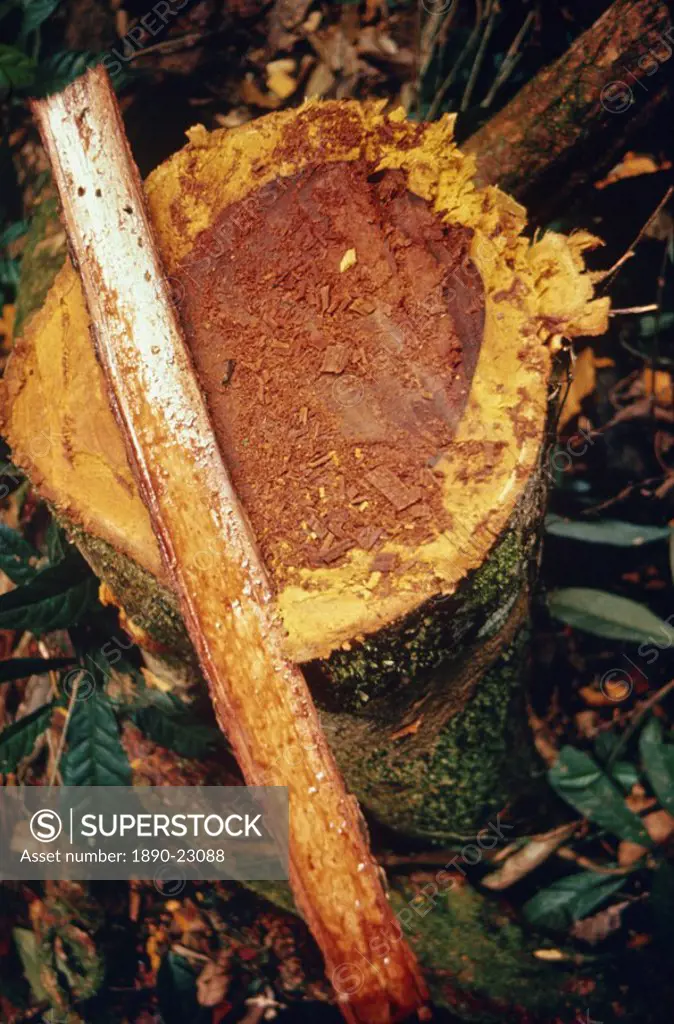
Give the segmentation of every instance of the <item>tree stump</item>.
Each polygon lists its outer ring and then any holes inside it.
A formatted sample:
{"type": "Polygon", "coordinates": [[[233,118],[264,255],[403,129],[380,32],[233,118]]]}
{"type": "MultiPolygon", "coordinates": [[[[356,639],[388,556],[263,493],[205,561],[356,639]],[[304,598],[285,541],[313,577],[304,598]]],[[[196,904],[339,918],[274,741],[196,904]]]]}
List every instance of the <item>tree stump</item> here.
{"type": "MultiPolygon", "coordinates": [[[[192,128],[188,145],[150,175],[145,188],[162,253],[218,439],[275,586],[289,657],[303,665],[345,779],[375,819],[410,836],[441,842],[475,833],[503,804],[530,767],[521,711],[527,618],[545,490],[544,454],[551,341],[605,330],[608,300],[596,300],[581,254],[597,241],[582,231],[567,239],[552,232],[532,243],[524,237],[525,210],[497,188],[473,185],[474,162],[452,143],[453,118],[416,125],[378,105],[336,100],[275,114],[227,132],[192,128]]],[[[184,657],[190,649],[144,505],[136,490],[89,338],[87,315],[77,274],[68,261],[17,342],[2,386],[4,429],[15,455],[104,581],[106,594],[123,608],[131,628],[147,645],[184,657]]],[[[219,570],[212,552],[203,551],[204,562],[219,570]]]]}

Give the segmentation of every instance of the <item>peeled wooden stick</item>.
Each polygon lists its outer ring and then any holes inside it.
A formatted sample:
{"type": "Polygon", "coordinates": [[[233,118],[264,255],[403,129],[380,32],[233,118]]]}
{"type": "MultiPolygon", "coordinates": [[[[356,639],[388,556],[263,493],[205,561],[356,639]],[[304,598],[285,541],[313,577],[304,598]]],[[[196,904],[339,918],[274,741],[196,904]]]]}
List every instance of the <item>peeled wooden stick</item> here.
{"type": "Polygon", "coordinates": [[[78,267],[92,324],[93,340],[134,471],[165,560],[179,594],[183,616],[207,678],[220,725],[227,734],[248,784],[288,786],[290,798],[290,879],[295,898],[322,951],[346,1020],[357,1024],[381,1024],[402,1019],[422,1005],[426,992],[419,968],[385,897],[356,799],[348,795],[323,734],[302,672],[283,655],[283,630],[274,613],[271,588],[249,524],[236,495],[220,453],[155,246],[141,182],[126,141],[116,101],[105,72],[98,67],[61,92],[32,105],[54,171],[74,263],[78,267]]]}

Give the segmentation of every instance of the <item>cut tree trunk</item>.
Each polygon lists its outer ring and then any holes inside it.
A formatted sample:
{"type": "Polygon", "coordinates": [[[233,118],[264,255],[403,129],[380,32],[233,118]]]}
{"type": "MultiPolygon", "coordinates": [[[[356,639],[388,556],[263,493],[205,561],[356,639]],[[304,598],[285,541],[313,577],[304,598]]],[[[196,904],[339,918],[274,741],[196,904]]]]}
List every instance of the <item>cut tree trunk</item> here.
{"type": "Polygon", "coordinates": [[[140,178],[129,151],[113,89],[103,67],[89,72],[58,94],[32,105],[54,173],[71,251],[90,318],[91,341],[103,373],[109,401],[170,580],[209,687],[217,720],[229,739],[248,786],[286,786],[290,802],[289,873],[294,896],[325,957],[328,976],[334,980],[344,1018],[352,1024],[391,1024],[421,1009],[426,994],[419,969],[395,921],[368,846],[367,832],[356,800],[347,794],[324,736],[302,672],[283,652],[284,633],[259,548],[223,460],[156,246],[140,178]],[[388,956],[364,974],[357,989],[347,993],[339,985],[339,972],[355,951],[393,933],[398,937],[388,956]]]}
{"type": "MultiPolygon", "coordinates": [[[[583,268],[582,251],[595,243],[591,236],[548,234],[532,245],[522,235],[525,210],[495,187],[479,191],[470,180],[470,166],[452,141],[452,119],[415,126],[375,105],[330,101],[267,117],[229,132],[193,129],[188,146],[152,174],[146,184],[150,212],[221,449],[259,541],[286,630],[285,654],[304,667],[345,780],[376,820],[407,834],[439,842],[475,833],[530,770],[528,745],[521,741],[524,638],[543,502],[550,340],[604,330],[608,301],[592,301],[593,281],[583,268]]],[[[15,348],[4,384],[5,431],[20,462],[56,510],[144,642],[180,656],[190,649],[171,587],[89,344],[87,313],[77,275],[68,263],[15,348]]]]}

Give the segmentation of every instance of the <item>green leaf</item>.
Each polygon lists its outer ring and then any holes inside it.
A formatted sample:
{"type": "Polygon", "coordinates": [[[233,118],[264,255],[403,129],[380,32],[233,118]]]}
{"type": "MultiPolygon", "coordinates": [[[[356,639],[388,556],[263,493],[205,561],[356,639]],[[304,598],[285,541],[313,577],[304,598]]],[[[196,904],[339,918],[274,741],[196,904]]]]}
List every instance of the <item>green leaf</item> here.
{"type": "Polygon", "coordinates": [[[617,734],[611,730],[598,734],[594,740],[594,754],[601,766],[613,780],[617,782],[626,793],[630,792],[633,787],[640,779],[639,767],[630,761],[620,760],[613,761],[619,752],[620,740],[617,734]]]}
{"type": "Polygon", "coordinates": [[[69,627],[77,623],[89,609],[96,605],[98,582],[92,575],[87,563],[78,555],[72,555],[57,565],[47,568],[36,574],[31,581],[11,592],[0,596],[0,629],[20,629],[38,633],[69,627]]]}
{"type": "Polygon", "coordinates": [[[638,333],[643,338],[650,338],[655,336],[661,331],[669,330],[674,325],[674,312],[663,312],[658,315],[648,314],[640,316],[638,333]]]}
{"type": "Polygon", "coordinates": [[[639,743],[641,756],[645,772],[652,787],[663,808],[674,815],[674,745],[664,743],[662,724],[653,716],[642,729],[639,743]]]}
{"type": "Polygon", "coordinates": [[[48,995],[44,987],[41,974],[42,966],[39,954],[36,935],[32,930],[16,927],[12,932],[14,942],[22,964],[25,976],[29,984],[36,1002],[40,1003],[48,1001],[48,995]]]}
{"type": "Polygon", "coordinates": [[[47,728],[50,721],[54,703],[50,702],[30,714],[23,717],[4,729],[0,735],[0,773],[15,772],[23,759],[32,753],[38,738],[47,728]]]}
{"type": "Polygon", "coordinates": [[[34,565],[40,558],[39,552],[26,542],[20,533],[0,523],[0,569],[17,585],[25,584],[34,578],[38,572],[34,565]]]}
{"type": "Polygon", "coordinates": [[[62,776],[64,785],[77,786],[123,786],[131,784],[131,772],[127,756],[121,744],[117,719],[109,703],[97,688],[83,691],[84,695],[79,699],[75,698],[67,732],[67,750],[62,761],[62,776]]]}
{"type": "Polygon", "coordinates": [[[630,762],[624,761],[617,761],[610,769],[610,776],[623,788],[626,793],[629,793],[639,780],[639,773],[635,765],[630,762]]]}
{"type": "Polygon", "coordinates": [[[24,235],[28,231],[29,222],[26,220],[20,220],[8,225],[0,234],[0,247],[5,248],[13,242],[24,235]]]}
{"type": "Polygon", "coordinates": [[[32,32],[36,31],[47,19],[59,5],[62,0],[21,0],[21,5],[24,11],[19,39],[22,41],[32,32]]]}
{"type": "Polygon", "coordinates": [[[157,975],[157,993],[160,1012],[166,1024],[183,1024],[188,1021],[192,1024],[208,1024],[212,1019],[212,1013],[210,1009],[199,1006],[197,996],[197,973],[188,961],[170,950],[163,959],[157,975]]]}
{"type": "Polygon", "coordinates": [[[549,783],[563,799],[590,820],[617,836],[650,847],[652,843],[640,820],[625,804],[624,795],[609,777],[589,755],[570,746],[564,746],[561,751],[557,762],[548,773],[549,783]]]}
{"type": "Polygon", "coordinates": [[[674,645],[674,627],[653,614],[647,607],[631,600],[604,591],[588,588],[564,588],[549,592],[548,603],[551,615],[568,625],[596,636],[638,644],[645,642],[655,643],[664,638],[670,645],[674,645]]]}
{"type": "Polygon", "coordinates": [[[33,90],[34,95],[41,97],[60,91],[87,70],[100,62],[102,56],[89,51],[68,51],[58,51],[41,62],[37,70],[35,86],[33,90]]]}
{"type": "Polygon", "coordinates": [[[16,658],[0,660],[0,683],[26,678],[32,675],[37,675],[66,668],[75,663],[73,658],[55,658],[49,659],[37,658],[16,658]]]}
{"type": "Polygon", "coordinates": [[[14,9],[20,4],[20,0],[0,0],[0,21],[5,17],[14,9]]]}
{"type": "Polygon", "coordinates": [[[615,749],[619,742],[619,737],[611,730],[598,733],[594,740],[594,752],[598,761],[603,765],[613,756],[615,749]]]}
{"type": "Polygon", "coordinates": [[[46,544],[48,562],[52,565],[56,564],[60,562],[75,550],[68,540],[65,532],[56,520],[52,518],[48,525],[45,538],[46,544]]]}
{"type": "Polygon", "coordinates": [[[668,527],[644,526],[619,520],[581,521],[571,521],[550,513],[545,520],[545,529],[548,534],[574,540],[625,547],[636,547],[657,541],[668,539],[673,531],[668,527]]]}
{"type": "Polygon", "coordinates": [[[567,929],[574,922],[587,916],[621,888],[625,881],[624,877],[615,878],[588,871],[563,878],[542,890],[524,904],[523,913],[531,925],[562,931],[567,929]]]}
{"type": "Polygon", "coordinates": [[[26,55],[16,47],[0,44],[0,96],[13,90],[30,86],[33,82],[35,77],[36,64],[34,60],[26,55]]]}
{"type": "Polygon", "coordinates": [[[13,258],[0,258],[0,285],[4,288],[10,288],[15,289],[18,285],[20,278],[19,261],[13,258]]]}
{"type": "Polygon", "coordinates": [[[157,692],[151,695],[151,703],[135,711],[131,717],[143,734],[157,744],[175,752],[182,757],[193,759],[204,757],[213,751],[222,741],[221,733],[217,728],[200,722],[193,712],[174,696],[157,692]]]}

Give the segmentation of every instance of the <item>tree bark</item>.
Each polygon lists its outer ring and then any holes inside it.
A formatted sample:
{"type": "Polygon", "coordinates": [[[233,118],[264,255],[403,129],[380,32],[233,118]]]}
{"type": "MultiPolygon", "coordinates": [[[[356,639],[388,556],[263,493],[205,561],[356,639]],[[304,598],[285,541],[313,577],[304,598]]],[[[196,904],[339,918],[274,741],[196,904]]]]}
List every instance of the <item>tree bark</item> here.
{"type": "Polygon", "coordinates": [[[366,832],[356,800],[348,796],[322,732],[302,672],[282,652],[282,628],[272,607],[272,590],[257,545],[223,462],[154,243],[141,182],[126,142],[116,101],[106,73],[97,68],[60,93],[33,105],[60,194],[73,262],[78,269],[91,320],[92,335],[116,418],[169,575],[179,596],[181,611],[209,685],[218,720],[230,741],[248,785],[286,785],[290,796],[290,877],[295,898],[323,952],[345,1019],[364,1024],[400,1020],[422,1005],[425,990],[416,962],[401,935],[386,959],[364,974],[355,992],[339,987],[339,969],[360,948],[368,948],[382,935],[395,934],[394,920],[366,841],[366,832]]]}
{"type": "Polygon", "coordinates": [[[558,61],[538,73],[508,104],[464,143],[464,150],[476,156],[478,181],[492,183],[535,206],[539,215],[548,214],[568,196],[570,183],[566,180],[574,168],[582,168],[585,181],[591,167],[614,156],[613,138],[624,135],[642,121],[642,107],[651,112],[666,96],[671,75],[671,59],[674,42],[670,3],[658,0],[616,0],[591,28],[581,35],[558,61]]]}

